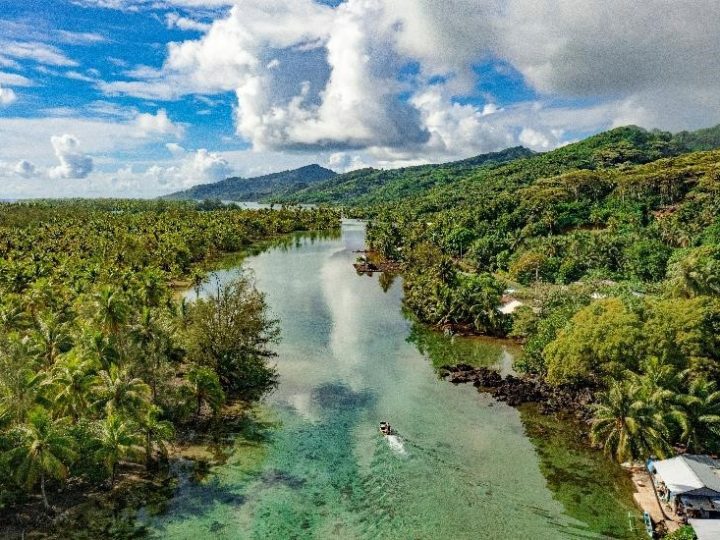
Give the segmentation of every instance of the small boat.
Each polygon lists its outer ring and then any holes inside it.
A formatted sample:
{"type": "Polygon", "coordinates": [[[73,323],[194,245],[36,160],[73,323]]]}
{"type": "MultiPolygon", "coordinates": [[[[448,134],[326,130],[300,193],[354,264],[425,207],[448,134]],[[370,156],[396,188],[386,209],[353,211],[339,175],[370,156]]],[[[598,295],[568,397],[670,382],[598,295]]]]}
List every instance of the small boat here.
{"type": "Polygon", "coordinates": [[[384,421],[380,422],[380,433],[386,436],[393,434],[393,430],[391,426],[388,422],[384,421]]]}

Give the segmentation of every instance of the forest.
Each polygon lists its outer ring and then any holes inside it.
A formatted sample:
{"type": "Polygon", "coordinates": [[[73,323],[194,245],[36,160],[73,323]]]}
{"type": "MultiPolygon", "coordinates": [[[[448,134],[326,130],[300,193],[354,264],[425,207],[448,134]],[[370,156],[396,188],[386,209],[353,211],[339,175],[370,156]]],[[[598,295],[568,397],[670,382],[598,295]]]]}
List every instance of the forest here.
{"type": "Polygon", "coordinates": [[[179,291],[202,285],[208,268],[227,254],[240,253],[259,243],[291,232],[335,229],[339,224],[339,214],[331,210],[305,210],[295,207],[254,211],[213,203],[111,200],[7,203],[0,206],[0,512],[35,505],[50,511],[64,502],[58,491],[71,479],[75,485],[111,488],[128,475],[161,470],[180,431],[199,431],[228,404],[251,404],[276,385],[270,345],[279,339],[279,328],[249,275],[194,301],[185,301],[179,291]]]}
{"type": "MultiPolygon", "coordinates": [[[[600,398],[593,406],[592,440],[619,461],[670,455],[676,447],[699,453],[720,451],[720,218],[720,151],[715,150],[718,128],[674,135],[630,126],[612,130],[544,154],[522,155],[505,163],[494,162],[469,169],[450,168],[455,176],[447,178],[448,166],[413,168],[378,190],[382,197],[363,194],[346,211],[369,218],[368,244],[381,258],[402,263],[406,306],[419,321],[448,332],[513,337],[525,345],[516,368],[549,384],[575,389],[592,388],[600,398]],[[407,184],[418,174],[433,178],[400,197],[389,196],[394,185],[407,184]],[[520,306],[509,313],[497,308],[512,300],[520,306]]],[[[332,199],[338,187],[324,191],[332,199]]]]}

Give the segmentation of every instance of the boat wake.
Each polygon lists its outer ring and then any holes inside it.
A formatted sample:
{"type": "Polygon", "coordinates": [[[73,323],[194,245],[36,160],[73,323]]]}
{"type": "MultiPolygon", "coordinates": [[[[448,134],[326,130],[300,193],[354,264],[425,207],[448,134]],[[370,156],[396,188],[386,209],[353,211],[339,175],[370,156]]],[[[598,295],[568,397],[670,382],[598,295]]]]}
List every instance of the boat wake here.
{"type": "Polygon", "coordinates": [[[386,439],[391,450],[397,454],[402,456],[406,456],[407,452],[404,445],[402,440],[396,435],[386,435],[386,439]]]}

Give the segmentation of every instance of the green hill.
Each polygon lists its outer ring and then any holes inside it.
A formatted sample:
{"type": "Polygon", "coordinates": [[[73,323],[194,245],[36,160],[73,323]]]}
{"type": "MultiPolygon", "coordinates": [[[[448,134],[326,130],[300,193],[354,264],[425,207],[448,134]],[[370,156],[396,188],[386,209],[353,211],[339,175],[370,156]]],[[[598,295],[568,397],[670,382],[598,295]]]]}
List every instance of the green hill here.
{"type": "Polygon", "coordinates": [[[239,201],[260,201],[271,195],[279,196],[300,189],[336,176],[335,172],[315,164],[297,169],[280,172],[253,178],[229,178],[216,183],[197,185],[187,190],[174,193],[164,196],[163,199],[182,200],[192,199],[196,200],[215,199],[239,201]]]}
{"type": "Polygon", "coordinates": [[[328,203],[362,205],[369,205],[381,203],[391,200],[400,200],[437,186],[452,184],[480,169],[487,169],[519,159],[535,155],[532,151],[522,147],[515,147],[498,152],[490,153],[455,162],[433,165],[427,165],[387,170],[367,168],[335,176],[325,181],[281,195],[273,195],[272,200],[308,203],[328,203]]]}
{"type": "Polygon", "coordinates": [[[694,151],[709,150],[720,148],[720,125],[709,128],[701,129],[693,132],[683,131],[675,135],[676,140],[690,150],[694,151]]]}

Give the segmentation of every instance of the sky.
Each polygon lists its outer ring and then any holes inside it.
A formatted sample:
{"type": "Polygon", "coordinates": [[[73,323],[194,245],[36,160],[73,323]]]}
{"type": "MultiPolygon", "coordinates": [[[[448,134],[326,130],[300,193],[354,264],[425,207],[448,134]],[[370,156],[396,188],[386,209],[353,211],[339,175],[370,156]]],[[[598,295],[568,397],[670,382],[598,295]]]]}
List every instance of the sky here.
{"type": "Polygon", "coordinates": [[[455,160],[518,145],[542,152],[612,127],[630,124],[675,131],[720,124],[720,1],[703,0],[361,0],[0,0],[0,198],[51,197],[152,197],[231,176],[250,177],[317,163],[341,172],[369,166],[388,168],[455,160]]]}

